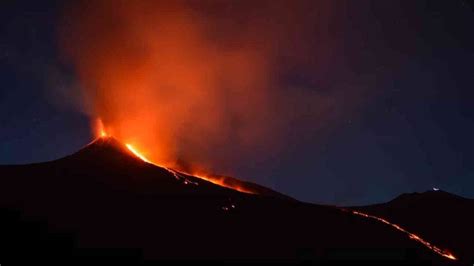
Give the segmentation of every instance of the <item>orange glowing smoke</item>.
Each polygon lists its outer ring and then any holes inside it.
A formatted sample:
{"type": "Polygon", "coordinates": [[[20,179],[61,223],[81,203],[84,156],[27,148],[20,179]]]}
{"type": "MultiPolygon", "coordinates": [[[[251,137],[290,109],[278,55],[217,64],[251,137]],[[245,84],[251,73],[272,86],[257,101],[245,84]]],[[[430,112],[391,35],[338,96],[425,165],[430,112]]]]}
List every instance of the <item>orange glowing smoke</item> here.
{"type": "MultiPolygon", "coordinates": [[[[423,239],[419,236],[415,234],[410,232],[396,224],[394,224],[383,218],[382,218],[364,213],[357,211],[354,210],[349,212],[353,213],[353,214],[367,218],[373,219],[388,225],[408,235],[409,238],[414,240],[422,244],[430,249],[436,253],[446,258],[453,260],[457,260],[457,259],[453,254],[446,250],[444,250],[438,247],[423,239]]],[[[343,209],[343,210],[347,211],[348,210],[343,209]]]]}
{"type": "MultiPolygon", "coordinates": [[[[71,17],[77,19],[72,22],[67,41],[80,36],[80,40],[64,45],[66,52],[73,61],[83,89],[82,94],[89,113],[101,118],[107,126],[107,132],[125,143],[133,143],[138,147],[146,147],[148,160],[170,167],[178,168],[180,163],[186,162],[186,167],[194,167],[189,163],[204,168],[226,165],[221,161],[231,162],[233,157],[247,150],[250,154],[255,146],[269,142],[269,116],[273,115],[268,102],[273,98],[268,92],[271,82],[268,78],[269,62],[264,51],[250,45],[245,36],[235,36],[242,45],[224,47],[213,41],[206,18],[198,14],[185,3],[178,1],[126,1],[116,0],[87,3],[71,10],[71,17]]],[[[99,135],[106,135],[104,130],[99,135]]]]}
{"type": "MultiPolygon", "coordinates": [[[[289,8],[288,1],[241,1],[237,6],[231,1],[142,1],[112,0],[80,1],[66,4],[60,24],[60,46],[64,60],[73,67],[79,82],[81,105],[91,117],[101,117],[107,128],[99,132],[99,136],[112,135],[125,143],[132,143],[146,153],[149,160],[170,168],[194,172],[198,171],[233,174],[245,165],[244,161],[266,160],[274,156],[280,147],[287,146],[282,135],[293,134],[296,122],[313,127],[326,126],[320,117],[325,111],[332,116],[335,109],[328,105],[333,102],[325,92],[323,98],[312,90],[306,90],[280,83],[279,75],[283,67],[292,68],[288,61],[291,56],[294,63],[303,60],[316,61],[303,52],[308,42],[301,40],[313,37],[315,18],[323,18],[327,13],[324,4],[318,4],[318,8],[308,8],[302,3],[296,3],[289,8]],[[311,121],[301,121],[310,117],[315,119],[311,121]]],[[[328,54],[320,48],[317,60],[328,54]]],[[[351,98],[344,93],[344,102],[351,98]]],[[[215,177],[212,182],[221,182],[215,177]]]]}
{"type": "Polygon", "coordinates": [[[103,123],[101,119],[99,117],[96,121],[95,128],[97,138],[98,137],[107,137],[108,135],[105,128],[103,123]]]}

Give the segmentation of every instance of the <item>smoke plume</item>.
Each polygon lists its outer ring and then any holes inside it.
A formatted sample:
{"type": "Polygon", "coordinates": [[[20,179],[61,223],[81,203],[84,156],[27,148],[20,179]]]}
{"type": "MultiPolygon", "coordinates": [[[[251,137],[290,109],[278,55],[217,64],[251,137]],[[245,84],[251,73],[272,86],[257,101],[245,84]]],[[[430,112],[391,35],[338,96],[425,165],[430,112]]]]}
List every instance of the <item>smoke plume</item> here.
{"type": "Polygon", "coordinates": [[[93,119],[100,118],[108,133],[139,148],[151,161],[182,169],[217,170],[232,174],[232,162],[245,160],[258,163],[258,158],[268,158],[285,144],[281,141],[301,122],[315,124],[333,102],[330,96],[303,90],[297,86],[289,86],[284,75],[295,65],[302,64],[316,69],[325,63],[328,47],[321,43],[319,57],[307,57],[308,48],[314,49],[315,36],[321,35],[323,28],[317,28],[315,24],[329,14],[329,7],[302,1],[287,7],[290,1],[136,1],[114,0],[110,1],[85,1],[66,6],[61,24],[60,42],[64,57],[74,68],[80,83],[83,104],[93,119]]]}

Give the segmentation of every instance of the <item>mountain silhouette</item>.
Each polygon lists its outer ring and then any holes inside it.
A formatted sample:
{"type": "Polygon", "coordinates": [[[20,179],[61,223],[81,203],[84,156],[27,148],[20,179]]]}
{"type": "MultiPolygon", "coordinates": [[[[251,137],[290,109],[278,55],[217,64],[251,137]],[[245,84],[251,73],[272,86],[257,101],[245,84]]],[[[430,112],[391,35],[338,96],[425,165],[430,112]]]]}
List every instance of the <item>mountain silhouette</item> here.
{"type": "Polygon", "coordinates": [[[128,150],[126,146],[111,137],[98,139],[74,154],[54,161],[24,165],[0,165],[0,263],[19,264],[25,260],[67,263],[81,261],[100,260],[104,262],[123,263],[201,260],[236,262],[342,262],[356,260],[378,264],[384,262],[445,264],[451,262],[409,238],[405,234],[372,219],[367,219],[332,206],[303,203],[266,188],[250,183],[244,183],[256,190],[258,194],[244,193],[208,182],[199,178],[175,172],[143,161],[128,150]]]}
{"type": "Polygon", "coordinates": [[[474,200],[465,198],[440,190],[436,190],[420,193],[409,193],[403,194],[386,203],[372,205],[352,208],[371,214],[388,219],[392,222],[400,225],[410,231],[416,232],[434,244],[438,244],[450,250],[455,251],[457,255],[467,263],[472,265],[474,261],[474,247],[473,243],[474,235],[474,200]]]}

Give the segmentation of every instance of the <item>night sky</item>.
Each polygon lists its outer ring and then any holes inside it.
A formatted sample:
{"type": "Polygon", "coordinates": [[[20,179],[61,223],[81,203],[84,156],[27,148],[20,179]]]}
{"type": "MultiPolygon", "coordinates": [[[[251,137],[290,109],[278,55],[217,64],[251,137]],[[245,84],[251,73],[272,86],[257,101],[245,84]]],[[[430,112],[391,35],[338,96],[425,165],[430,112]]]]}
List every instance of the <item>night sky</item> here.
{"type": "MultiPolygon", "coordinates": [[[[472,2],[459,0],[439,1],[341,1],[331,9],[332,15],[329,20],[320,19],[314,29],[325,49],[315,48],[304,57],[321,59],[324,63],[295,65],[281,71],[278,79],[281,84],[296,86],[322,95],[337,94],[334,110],[322,120],[309,122],[300,117],[288,134],[283,146],[278,153],[263,160],[250,162],[236,171],[235,176],[265,185],[303,201],[347,205],[365,204],[386,201],[402,193],[428,190],[434,187],[468,197],[474,198],[474,74],[474,14],[472,2]],[[361,99],[354,104],[353,98],[361,99]]],[[[90,123],[90,116],[72,99],[78,85],[76,73],[60,56],[57,33],[63,1],[0,1],[0,164],[21,164],[51,160],[73,153],[93,139],[90,123]]]]}

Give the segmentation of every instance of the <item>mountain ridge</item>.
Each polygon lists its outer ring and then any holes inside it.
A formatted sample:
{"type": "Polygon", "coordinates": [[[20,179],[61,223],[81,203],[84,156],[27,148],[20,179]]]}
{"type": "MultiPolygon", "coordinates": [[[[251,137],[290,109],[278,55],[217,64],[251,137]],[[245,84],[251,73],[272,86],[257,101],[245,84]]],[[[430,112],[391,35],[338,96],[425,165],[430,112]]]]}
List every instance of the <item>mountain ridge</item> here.
{"type": "Polygon", "coordinates": [[[1,251],[0,258],[12,259],[13,254],[46,254],[75,254],[73,258],[82,257],[91,249],[101,256],[109,249],[131,252],[131,257],[148,260],[179,259],[214,259],[227,261],[237,258],[256,261],[268,260],[299,261],[303,259],[313,261],[350,259],[367,260],[377,258],[381,261],[400,261],[446,263],[444,259],[409,238],[404,234],[376,221],[343,212],[337,207],[306,203],[275,196],[244,193],[210,183],[191,176],[176,177],[170,171],[139,159],[120,145],[110,145],[99,139],[78,152],[60,159],[43,163],[15,166],[0,166],[0,227],[4,236],[0,241],[1,251]],[[40,221],[40,233],[22,233],[30,232],[21,221],[40,221]],[[54,245],[58,234],[69,242],[54,245]],[[10,246],[15,240],[19,245],[10,246]]]}
{"type": "Polygon", "coordinates": [[[349,208],[387,219],[411,231],[418,232],[428,240],[436,245],[441,243],[450,250],[454,251],[468,263],[474,263],[474,253],[472,250],[472,238],[474,235],[474,217],[469,213],[474,213],[474,200],[456,195],[442,190],[429,190],[424,192],[404,193],[387,202],[370,205],[354,207],[349,208]]]}

